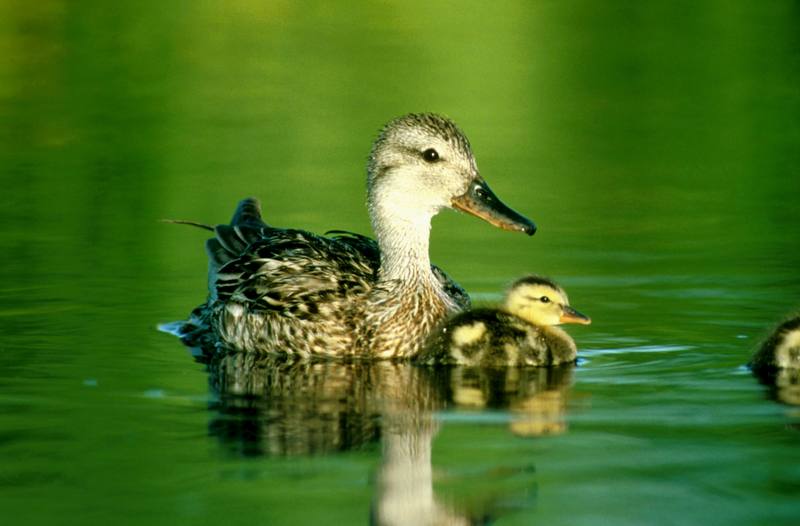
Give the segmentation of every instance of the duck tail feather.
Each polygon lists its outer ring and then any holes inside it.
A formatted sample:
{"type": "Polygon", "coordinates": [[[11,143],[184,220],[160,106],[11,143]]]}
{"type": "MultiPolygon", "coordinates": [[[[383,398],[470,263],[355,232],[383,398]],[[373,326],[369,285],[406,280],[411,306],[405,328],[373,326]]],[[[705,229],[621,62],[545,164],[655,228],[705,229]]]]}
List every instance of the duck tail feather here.
{"type": "Polygon", "coordinates": [[[233,227],[240,238],[248,245],[264,239],[264,237],[270,227],[257,227],[250,225],[239,225],[233,227]]]}
{"type": "Polygon", "coordinates": [[[188,220],[161,219],[160,222],[174,224],[179,224],[192,226],[211,231],[214,231],[214,227],[210,225],[188,220]]]}
{"type": "Polygon", "coordinates": [[[256,227],[266,227],[267,225],[263,222],[261,214],[261,206],[259,200],[256,198],[251,197],[243,199],[239,202],[231,221],[231,226],[240,226],[244,225],[256,227]]]}
{"type": "Polygon", "coordinates": [[[235,227],[228,225],[217,225],[214,230],[217,241],[221,245],[223,249],[229,253],[229,259],[240,256],[249,244],[240,235],[235,227]]]}

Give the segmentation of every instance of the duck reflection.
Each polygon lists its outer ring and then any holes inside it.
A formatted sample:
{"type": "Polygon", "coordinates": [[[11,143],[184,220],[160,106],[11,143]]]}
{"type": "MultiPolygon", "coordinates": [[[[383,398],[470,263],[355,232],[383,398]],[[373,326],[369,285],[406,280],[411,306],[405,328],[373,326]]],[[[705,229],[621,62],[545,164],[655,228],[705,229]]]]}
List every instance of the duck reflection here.
{"type": "Polygon", "coordinates": [[[377,441],[380,437],[380,413],[374,396],[385,376],[394,377],[391,364],[346,364],[299,362],[276,356],[263,357],[248,353],[232,353],[212,359],[208,364],[210,389],[216,396],[216,414],[210,424],[210,433],[218,438],[229,452],[250,456],[257,455],[280,456],[313,455],[352,450],[377,441]]]}
{"type": "MultiPolygon", "coordinates": [[[[482,504],[452,502],[435,494],[431,447],[439,428],[436,412],[451,409],[480,410],[507,410],[510,415],[509,430],[516,435],[530,437],[564,432],[566,399],[573,375],[572,366],[542,369],[442,367],[433,368],[404,363],[378,362],[358,363],[292,361],[285,358],[256,356],[251,353],[233,353],[212,359],[208,364],[210,387],[217,399],[210,429],[230,453],[244,455],[290,456],[327,454],[357,449],[381,443],[382,458],[375,480],[376,491],[371,516],[372,524],[480,524],[507,507],[496,503],[509,499],[510,495],[488,495],[482,504]]],[[[521,493],[528,494],[533,482],[530,466],[516,466],[478,475],[482,481],[488,476],[515,477],[521,493]]]]}
{"type": "MultiPolygon", "coordinates": [[[[378,481],[378,496],[372,519],[372,524],[387,525],[448,525],[487,524],[497,513],[497,503],[503,499],[502,495],[487,496],[486,504],[471,507],[471,513],[467,513],[456,505],[434,495],[431,452],[433,439],[439,427],[430,411],[436,404],[422,410],[405,411],[403,405],[392,404],[392,409],[387,411],[383,433],[383,456],[378,481]]],[[[512,412],[511,431],[521,436],[536,436],[564,431],[565,393],[571,383],[572,366],[553,369],[522,369],[510,368],[486,369],[471,367],[451,367],[434,369],[410,368],[421,376],[424,383],[430,382],[436,392],[439,406],[474,409],[508,409],[512,412]]],[[[481,478],[502,476],[529,475],[533,470],[528,466],[517,466],[511,469],[503,469],[481,474],[481,478]]]]}
{"type": "Polygon", "coordinates": [[[761,384],[767,386],[769,398],[785,404],[800,406],[800,369],[779,369],[770,371],[752,369],[761,384]]]}
{"type": "Polygon", "coordinates": [[[516,435],[531,437],[564,433],[568,429],[565,417],[569,389],[573,383],[574,366],[570,364],[556,367],[542,368],[521,368],[509,367],[491,368],[469,367],[456,367],[440,370],[443,376],[439,381],[448,384],[452,405],[462,408],[487,409],[508,409],[511,416],[510,430],[516,435]]]}

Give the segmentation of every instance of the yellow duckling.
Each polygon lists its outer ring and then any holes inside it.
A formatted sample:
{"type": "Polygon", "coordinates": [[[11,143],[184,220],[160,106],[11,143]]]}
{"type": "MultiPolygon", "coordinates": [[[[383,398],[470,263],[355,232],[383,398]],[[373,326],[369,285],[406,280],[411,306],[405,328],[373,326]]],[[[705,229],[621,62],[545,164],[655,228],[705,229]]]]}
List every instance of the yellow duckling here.
{"type": "Polygon", "coordinates": [[[527,276],[516,281],[509,290],[502,309],[483,308],[467,311],[457,315],[444,324],[433,336],[429,345],[419,358],[420,362],[430,364],[458,364],[478,366],[506,366],[511,365],[548,366],[575,362],[578,350],[571,337],[556,325],[564,323],[591,324],[590,318],[570,307],[566,292],[551,280],[537,276],[527,276]]]}
{"type": "Polygon", "coordinates": [[[773,332],[761,345],[754,355],[750,363],[751,368],[757,373],[774,373],[782,369],[800,369],[800,315],[796,315],[779,325],[773,332]]]}

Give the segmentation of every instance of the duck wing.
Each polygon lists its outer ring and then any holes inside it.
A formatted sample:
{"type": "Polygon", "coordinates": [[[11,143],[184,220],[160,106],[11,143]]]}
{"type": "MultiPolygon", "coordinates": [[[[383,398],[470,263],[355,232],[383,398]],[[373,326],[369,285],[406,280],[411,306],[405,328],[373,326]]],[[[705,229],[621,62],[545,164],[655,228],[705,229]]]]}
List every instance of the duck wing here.
{"type": "Polygon", "coordinates": [[[467,292],[444,271],[435,265],[431,265],[431,268],[434,274],[443,287],[445,292],[462,311],[471,308],[471,299],[467,292]]]}
{"type": "Polygon", "coordinates": [[[256,345],[250,341],[268,325],[275,331],[285,332],[289,337],[274,340],[299,351],[305,345],[317,345],[312,341],[316,325],[339,324],[335,331],[350,334],[353,330],[349,322],[360,317],[355,310],[364,304],[363,298],[373,287],[377,277],[377,267],[346,243],[300,230],[261,227],[254,241],[241,248],[255,233],[247,229],[217,229],[217,236],[206,243],[210,258],[209,297],[206,303],[196,308],[177,332],[186,344],[200,349],[198,355],[209,356],[222,344],[218,332],[229,315],[228,307],[243,309],[233,316],[256,315],[260,320],[258,327],[246,321],[232,322],[243,335],[243,339],[232,344],[237,349],[246,349],[256,345]]]}
{"type": "MultiPolygon", "coordinates": [[[[211,286],[212,297],[223,302],[234,301],[246,305],[251,312],[266,311],[279,311],[283,315],[305,318],[312,317],[328,304],[344,298],[366,294],[372,287],[377,277],[377,265],[346,243],[300,230],[290,229],[264,228],[259,232],[258,239],[241,250],[242,235],[236,232],[223,242],[217,237],[218,247],[211,239],[206,246],[214,246],[217,258],[221,252],[223,258],[240,250],[239,255],[226,261],[216,269],[211,286]]],[[[251,233],[245,230],[245,237],[251,233]]]]}
{"type": "Polygon", "coordinates": [[[260,204],[256,198],[247,198],[240,202],[229,225],[219,225],[214,228],[215,237],[205,243],[210,263],[209,283],[210,300],[233,301],[246,305],[250,312],[278,311],[282,315],[303,318],[313,317],[330,302],[367,293],[375,282],[379,265],[379,253],[364,241],[346,240],[321,236],[303,230],[278,228],[267,225],[262,219],[260,204]]]}

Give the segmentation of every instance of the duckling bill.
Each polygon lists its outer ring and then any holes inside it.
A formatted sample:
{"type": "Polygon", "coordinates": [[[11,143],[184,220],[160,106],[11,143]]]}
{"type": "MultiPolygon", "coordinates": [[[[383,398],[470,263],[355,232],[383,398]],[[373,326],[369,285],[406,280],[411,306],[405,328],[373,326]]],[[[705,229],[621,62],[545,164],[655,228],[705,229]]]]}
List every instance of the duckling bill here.
{"type": "Polygon", "coordinates": [[[427,348],[419,356],[419,362],[430,364],[458,364],[476,366],[549,366],[575,362],[577,355],[577,348],[571,337],[556,325],[565,323],[590,324],[591,319],[570,306],[566,292],[553,281],[539,276],[527,276],[515,282],[508,291],[503,308],[481,308],[460,313],[445,323],[432,337],[427,348]]]}
{"type": "Polygon", "coordinates": [[[367,168],[367,204],[376,241],[356,234],[338,232],[326,237],[302,230],[273,227],[263,221],[258,200],[243,199],[230,224],[213,227],[215,236],[205,244],[209,258],[209,297],[178,330],[185,343],[204,347],[211,345],[250,352],[332,357],[355,356],[382,359],[402,359],[417,355],[433,329],[448,317],[470,306],[468,294],[443,271],[431,264],[428,253],[431,218],[445,208],[462,210],[503,229],[532,235],[537,229],[532,221],[503,204],[481,177],[467,137],[452,121],[436,114],[408,114],[386,124],[373,144],[367,168]]]}

